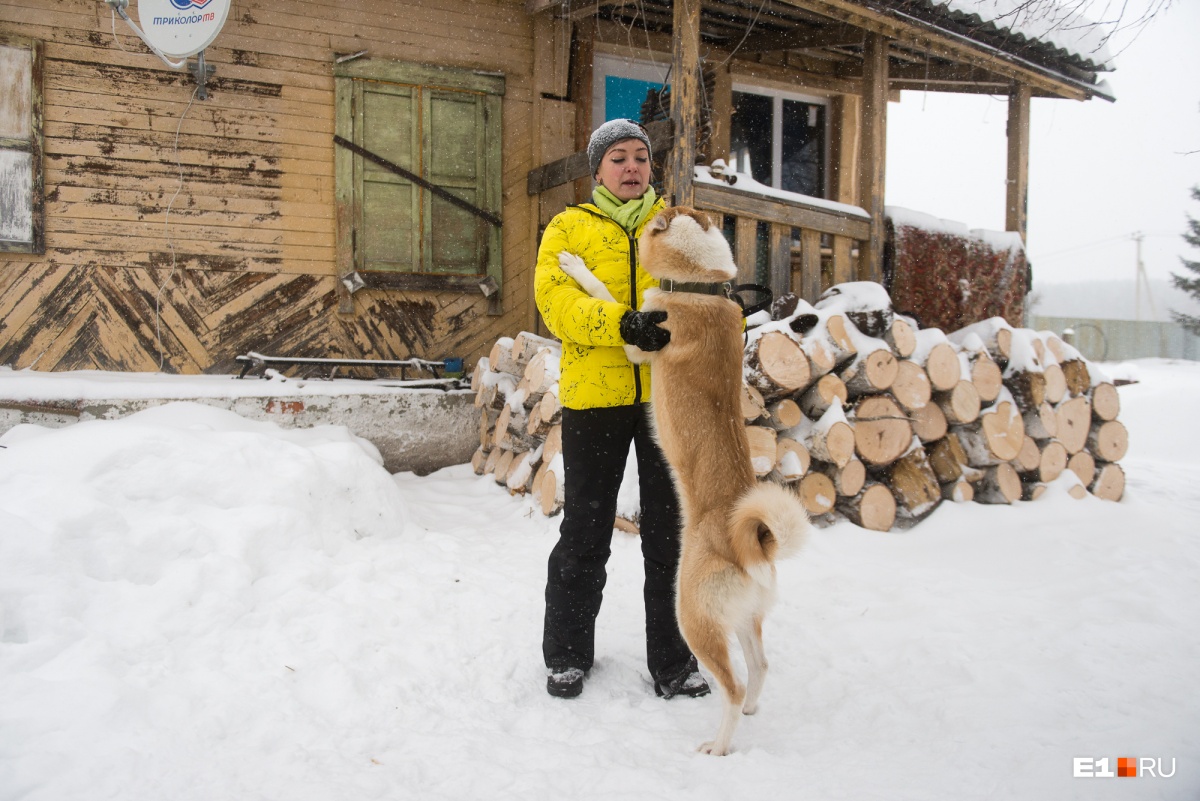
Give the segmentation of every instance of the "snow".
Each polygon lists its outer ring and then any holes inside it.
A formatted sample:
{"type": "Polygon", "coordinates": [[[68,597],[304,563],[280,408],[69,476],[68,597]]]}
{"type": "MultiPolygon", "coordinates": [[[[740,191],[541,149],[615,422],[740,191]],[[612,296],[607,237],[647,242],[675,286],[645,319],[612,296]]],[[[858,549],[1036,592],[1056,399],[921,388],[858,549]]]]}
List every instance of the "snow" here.
{"type": "Polygon", "coordinates": [[[736,159],[729,165],[722,159],[716,159],[711,166],[696,166],[694,172],[694,180],[700,183],[710,184],[771,198],[805,205],[845,216],[870,219],[870,215],[861,207],[772,187],[753,179],[747,163],[746,169],[739,172],[736,159]]]}
{"type": "Polygon", "coordinates": [[[885,208],[885,216],[889,217],[895,226],[916,228],[932,233],[948,235],[977,241],[996,252],[1007,251],[1024,252],[1024,242],[1017,232],[970,228],[964,223],[939,217],[926,213],[888,204],[885,208]]]}
{"type": "MultiPolygon", "coordinates": [[[[1193,690],[1200,657],[1200,427],[1188,398],[1200,395],[1200,364],[1146,359],[1110,372],[1139,375],[1140,383],[1121,388],[1121,421],[1131,430],[1125,501],[1073,500],[1058,483],[1039,501],[1006,507],[945,503],[917,527],[902,533],[872,533],[844,522],[814,531],[803,553],[779,565],[779,602],[764,626],[771,669],[758,714],[741,722],[729,758],[712,758],[693,751],[717,727],[720,700],[656,699],[644,663],[641,557],[636,537],[615,533],[593,670],[582,697],[567,702],[546,695],[540,645],[545,565],[559,522],[462,464],[424,477],[386,474],[371,446],[338,426],[290,431],[189,402],[53,429],[21,425],[0,438],[0,797],[34,801],[270,799],[721,799],[743,797],[838,799],[1195,799],[1200,792],[1200,696],[1193,690]],[[1072,779],[1074,757],[1175,759],[1173,778],[1072,779]]],[[[110,377],[98,394],[117,397],[127,378],[110,377]]]]}
{"type": "MultiPolygon", "coordinates": [[[[935,0],[934,5],[942,5],[949,10],[976,17],[983,22],[990,22],[1000,29],[1030,40],[1045,41],[1064,51],[1104,68],[1111,69],[1112,56],[1107,46],[1107,40],[1116,26],[1111,23],[1093,23],[1078,11],[1092,11],[1092,4],[1088,2],[1062,2],[1058,0],[949,0],[939,3],[935,0]]],[[[1094,11],[1105,16],[1116,13],[1112,4],[1098,3],[1094,11]]]]}

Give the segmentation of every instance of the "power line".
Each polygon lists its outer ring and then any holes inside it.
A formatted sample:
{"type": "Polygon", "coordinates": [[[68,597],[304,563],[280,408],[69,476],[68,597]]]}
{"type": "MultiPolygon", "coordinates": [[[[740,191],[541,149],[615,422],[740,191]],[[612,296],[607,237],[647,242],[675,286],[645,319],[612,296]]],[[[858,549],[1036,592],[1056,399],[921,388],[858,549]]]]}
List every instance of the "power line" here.
{"type": "Polygon", "coordinates": [[[1179,236],[1177,232],[1154,232],[1148,233],[1135,231],[1082,244],[1045,254],[1039,254],[1030,253],[1030,259],[1039,261],[1074,252],[1117,241],[1126,240],[1133,241],[1138,237],[1152,237],[1179,236]]]}

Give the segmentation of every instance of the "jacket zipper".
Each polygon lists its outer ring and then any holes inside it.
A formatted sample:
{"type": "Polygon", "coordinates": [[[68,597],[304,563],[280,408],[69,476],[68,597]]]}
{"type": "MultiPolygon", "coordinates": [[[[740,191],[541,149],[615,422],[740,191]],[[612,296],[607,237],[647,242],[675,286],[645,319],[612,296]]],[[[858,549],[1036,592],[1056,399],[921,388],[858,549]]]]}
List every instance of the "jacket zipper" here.
{"type": "MultiPolygon", "coordinates": [[[[632,234],[626,232],[629,244],[630,278],[630,288],[631,306],[634,310],[638,310],[638,300],[636,292],[636,285],[637,253],[636,242],[632,234]]],[[[640,365],[632,364],[635,389],[634,404],[642,402],[642,385],[640,375],[640,365]]]]}

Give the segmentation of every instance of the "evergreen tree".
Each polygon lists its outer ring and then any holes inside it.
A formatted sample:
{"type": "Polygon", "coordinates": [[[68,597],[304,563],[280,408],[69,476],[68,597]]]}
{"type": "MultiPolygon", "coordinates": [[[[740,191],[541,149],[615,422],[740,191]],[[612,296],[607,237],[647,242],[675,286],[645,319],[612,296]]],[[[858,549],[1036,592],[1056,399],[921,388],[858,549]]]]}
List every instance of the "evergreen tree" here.
{"type": "MultiPolygon", "coordinates": [[[[1172,273],[1172,280],[1175,287],[1188,293],[1200,301],[1200,261],[1192,261],[1181,257],[1182,264],[1192,274],[1192,278],[1172,273]]],[[[1171,310],[1171,315],[1173,320],[1178,323],[1191,333],[1200,336],[1200,316],[1189,315],[1171,310]]],[[[1188,215],[1188,229],[1183,235],[1184,240],[1193,247],[1200,249],[1200,221],[1188,215]]],[[[1194,200],[1200,201],[1200,185],[1192,188],[1191,193],[1194,200]]]]}

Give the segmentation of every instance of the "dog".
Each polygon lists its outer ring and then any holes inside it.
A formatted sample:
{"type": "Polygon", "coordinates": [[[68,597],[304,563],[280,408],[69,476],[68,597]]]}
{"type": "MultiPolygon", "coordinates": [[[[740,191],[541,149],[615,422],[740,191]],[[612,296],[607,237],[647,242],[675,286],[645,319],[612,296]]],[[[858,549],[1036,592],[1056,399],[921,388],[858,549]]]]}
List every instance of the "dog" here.
{"type": "MultiPolygon", "coordinates": [[[[676,609],[679,627],[689,647],[723,690],[723,714],[715,737],[697,749],[712,755],[727,755],[741,714],[755,714],[768,667],[762,640],[762,623],[776,596],[775,560],[795,553],[809,534],[809,518],[798,497],[784,486],[756,481],[740,408],[743,346],[741,306],[726,296],[659,289],[646,291],[642,309],[667,311],[662,327],[671,332],[670,342],[661,350],[646,354],[652,366],[651,398],[656,435],[672,471],[682,508],[682,552],[676,587],[676,609]],[[731,663],[730,639],[739,640],[747,666],[747,684],[741,682],[731,663]]],[[[651,276],[668,282],[715,283],[731,281],[737,273],[727,241],[705,215],[686,207],[671,207],[658,214],[646,227],[637,244],[641,265],[651,276]]]]}

